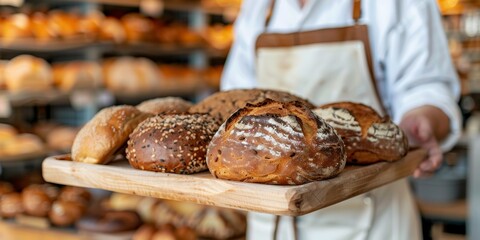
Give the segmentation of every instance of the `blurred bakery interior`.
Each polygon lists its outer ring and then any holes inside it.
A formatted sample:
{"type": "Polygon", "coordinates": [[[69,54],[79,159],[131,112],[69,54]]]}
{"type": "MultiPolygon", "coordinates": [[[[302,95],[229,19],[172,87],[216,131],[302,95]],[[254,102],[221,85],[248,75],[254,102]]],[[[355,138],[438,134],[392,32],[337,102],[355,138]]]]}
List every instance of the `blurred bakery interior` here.
{"type": "MultiPolygon", "coordinates": [[[[195,103],[218,91],[223,67],[233,40],[233,25],[241,6],[240,0],[6,0],[0,2],[0,239],[33,239],[40,234],[45,239],[147,239],[156,234],[161,239],[245,239],[246,225],[246,213],[241,211],[111,192],[95,189],[49,184],[41,176],[42,161],[47,157],[70,153],[74,139],[81,127],[105,107],[127,104],[135,106],[149,99],[175,97],[195,103]]],[[[454,0],[438,0],[451,55],[461,81],[462,95],[458,103],[464,117],[464,135],[455,148],[444,155],[445,163],[432,178],[410,180],[421,215],[424,239],[479,239],[480,213],[480,193],[480,164],[472,164],[480,155],[480,59],[480,1],[454,0]]]]}

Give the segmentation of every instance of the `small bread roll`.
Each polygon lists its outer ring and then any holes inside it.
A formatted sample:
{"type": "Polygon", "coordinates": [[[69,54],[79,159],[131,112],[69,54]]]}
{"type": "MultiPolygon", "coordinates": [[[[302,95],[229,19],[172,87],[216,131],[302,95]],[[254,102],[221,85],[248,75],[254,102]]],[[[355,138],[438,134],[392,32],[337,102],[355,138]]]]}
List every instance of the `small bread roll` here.
{"type": "Polygon", "coordinates": [[[52,71],[49,64],[41,58],[37,58],[29,55],[21,55],[14,58],[9,61],[5,68],[5,77],[6,85],[8,90],[13,92],[28,91],[44,91],[50,89],[53,82],[52,77],[52,71]]]}
{"type": "Polygon", "coordinates": [[[220,92],[213,94],[192,107],[189,111],[191,113],[208,113],[215,117],[220,119],[223,122],[232,114],[239,109],[245,107],[247,103],[254,104],[259,103],[268,98],[276,101],[287,102],[298,101],[312,110],[315,106],[306,100],[289,93],[280,91],[256,89],[240,89],[238,90],[232,90],[220,92]]]}
{"type": "Polygon", "coordinates": [[[42,184],[44,185],[31,185],[22,191],[22,202],[26,213],[32,216],[43,217],[47,217],[51,209],[53,201],[55,200],[58,195],[58,189],[50,185],[42,184]]]}
{"type": "Polygon", "coordinates": [[[98,38],[100,34],[101,29],[103,26],[102,24],[105,19],[105,15],[101,12],[96,10],[92,11],[91,11],[86,15],[81,18],[78,23],[78,32],[83,35],[89,38],[98,38]]]}
{"type": "Polygon", "coordinates": [[[268,99],[256,105],[250,104],[234,113],[220,128],[208,146],[207,159],[208,168],[214,177],[223,179],[247,182],[286,185],[297,185],[333,177],[339,174],[344,168],[346,161],[346,156],[343,142],[334,129],[317,116],[309,109],[299,102],[287,103],[278,102],[268,99]]]}
{"type": "Polygon", "coordinates": [[[406,136],[401,129],[388,118],[381,117],[374,109],[363,104],[348,102],[340,102],[321,106],[313,111],[314,113],[323,119],[334,128],[345,144],[346,148],[348,162],[358,164],[370,164],[382,161],[395,161],[400,159],[408,153],[408,141],[406,136]]]}
{"type": "Polygon", "coordinates": [[[138,124],[150,116],[149,114],[143,113],[134,107],[130,106],[115,106],[113,107],[105,108],[98,113],[80,130],[75,139],[72,148],[72,158],[74,161],[97,164],[104,164],[110,161],[114,153],[125,144],[128,139],[129,134],[133,131],[138,124]]]}
{"type": "Polygon", "coordinates": [[[206,148],[212,137],[218,128],[218,124],[217,120],[207,114],[186,114],[182,115],[173,114],[169,115],[160,115],[150,118],[143,122],[133,131],[128,142],[127,153],[127,157],[132,167],[143,170],[162,172],[186,174],[191,174],[206,170],[207,168],[205,160],[206,148]]]}
{"type": "Polygon", "coordinates": [[[10,125],[4,124],[0,124],[0,143],[3,142],[10,141],[17,136],[18,133],[17,130],[10,125]]]}
{"type": "Polygon", "coordinates": [[[232,45],[234,33],[233,35],[233,25],[225,25],[225,26],[218,24],[214,25],[206,28],[205,31],[204,35],[206,40],[210,45],[211,46],[216,49],[224,50],[228,49],[232,45]]]}
{"type": "Polygon", "coordinates": [[[100,38],[103,40],[108,40],[112,41],[116,43],[122,43],[126,41],[126,33],[124,28],[122,24],[118,19],[111,17],[106,17],[102,22],[100,30],[100,38]]]}
{"type": "Polygon", "coordinates": [[[12,218],[24,212],[24,208],[22,202],[22,198],[21,194],[14,192],[0,196],[0,216],[4,218],[12,218]]]}
{"type": "Polygon", "coordinates": [[[53,203],[51,209],[48,214],[49,218],[54,225],[59,226],[69,226],[73,224],[82,217],[84,207],[81,203],[69,201],[59,200],[54,202],[53,203]]]}
{"type": "Polygon", "coordinates": [[[114,92],[119,93],[135,94],[152,92],[159,89],[160,81],[160,77],[156,65],[151,60],[144,58],[120,57],[104,65],[104,74],[106,87],[114,92]]]}
{"type": "Polygon", "coordinates": [[[152,34],[154,30],[154,26],[153,22],[149,19],[139,14],[133,13],[124,15],[121,19],[121,21],[124,27],[126,33],[127,41],[132,43],[139,42],[143,42],[148,41],[152,39],[152,34]]]}
{"type": "Polygon", "coordinates": [[[145,101],[136,106],[136,108],[143,112],[151,113],[156,115],[161,114],[175,113],[177,114],[182,113],[186,113],[193,104],[178,97],[166,97],[164,98],[158,98],[145,101]]]}
{"type": "Polygon", "coordinates": [[[92,197],[91,193],[87,190],[83,188],[70,186],[66,186],[62,188],[58,197],[58,200],[70,202],[76,202],[81,204],[86,205],[91,201],[92,197]]]}
{"type": "Polygon", "coordinates": [[[59,150],[70,150],[72,147],[75,138],[79,130],[77,128],[69,127],[56,127],[47,135],[46,140],[48,147],[52,149],[59,150]]]}
{"type": "Polygon", "coordinates": [[[36,12],[31,16],[32,31],[35,38],[41,41],[47,41],[52,40],[58,37],[58,33],[49,27],[49,17],[45,14],[41,12],[36,12]]]}
{"type": "Polygon", "coordinates": [[[61,90],[65,92],[69,92],[75,89],[94,89],[102,86],[102,69],[100,65],[94,62],[85,62],[76,61],[63,64],[57,64],[53,66],[53,73],[55,85],[61,90]]]}
{"type": "Polygon", "coordinates": [[[78,32],[78,26],[79,18],[76,14],[64,12],[60,10],[53,10],[48,13],[48,28],[62,38],[67,39],[73,38],[79,35],[78,32]]]}
{"type": "Polygon", "coordinates": [[[109,199],[108,204],[109,209],[118,211],[129,210],[135,211],[139,205],[143,198],[143,197],[135,195],[118,193],[112,193],[112,194],[109,199]]]}
{"type": "Polygon", "coordinates": [[[5,155],[12,156],[33,153],[37,153],[42,152],[45,148],[42,140],[36,135],[30,134],[24,133],[26,134],[21,134],[12,139],[12,141],[9,141],[3,144],[3,152],[5,155]]]}
{"type": "Polygon", "coordinates": [[[6,20],[2,22],[2,26],[0,29],[2,31],[1,36],[2,34],[2,40],[6,43],[10,43],[18,39],[27,38],[32,37],[32,32],[31,23],[29,18],[26,14],[19,13],[13,14],[9,16],[6,20]]]}

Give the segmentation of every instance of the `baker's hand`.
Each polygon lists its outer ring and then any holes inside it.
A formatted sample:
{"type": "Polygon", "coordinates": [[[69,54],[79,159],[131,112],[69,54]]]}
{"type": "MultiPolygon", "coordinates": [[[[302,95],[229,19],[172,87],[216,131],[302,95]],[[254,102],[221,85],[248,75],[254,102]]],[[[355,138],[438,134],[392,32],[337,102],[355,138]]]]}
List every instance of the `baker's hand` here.
{"type": "Polygon", "coordinates": [[[410,146],[420,147],[426,149],[428,152],[427,157],[414,172],[414,177],[421,177],[430,175],[442,165],[443,155],[438,142],[437,139],[442,138],[448,134],[449,128],[449,118],[440,109],[430,106],[424,106],[408,112],[403,118],[399,125],[407,136],[410,144],[410,146]]]}

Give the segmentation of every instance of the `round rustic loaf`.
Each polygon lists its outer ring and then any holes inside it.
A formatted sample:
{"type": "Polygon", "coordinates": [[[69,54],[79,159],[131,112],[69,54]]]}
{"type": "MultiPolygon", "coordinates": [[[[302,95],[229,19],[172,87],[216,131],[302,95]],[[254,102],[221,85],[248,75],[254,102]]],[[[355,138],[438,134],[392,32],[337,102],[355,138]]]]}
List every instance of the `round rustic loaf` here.
{"type": "Polygon", "coordinates": [[[347,155],[347,160],[350,163],[363,164],[369,164],[381,161],[393,161],[401,159],[408,151],[408,141],[401,129],[388,118],[381,117],[375,110],[363,104],[348,102],[339,102],[321,106],[313,111],[314,113],[325,120],[329,124],[334,127],[337,132],[341,137],[345,144],[347,155]]]}
{"type": "Polygon", "coordinates": [[[208,146],[207,159],[208,168],[213,175],[218,178],[238,181],[284,185],[296,185],[323,179],[330,178],[339,174],[346,164],[346,157],[343,143],[332,127],[327,124],[300,102],[284,103],[268,99],[255,105],[250,104],[234,113],[220,128],[208,146]]]}
{"type": "Polygon", "coordinates": [[[173,114],[169,115],[159,115],[148,119],[143,122],[133,131],[128,142],[127,153],[127,157],[132,167],[139,169],[151,171],[186,174],[190,174],[206,170],[207,168],[205,160],[206,149],[208,144],[218,128],[219,124],[217,120],[207,114],[173,114]]]}
{"type": "Polygon", "coordinates": [[[306,100],[286,92],[270,90],[256,89],[242,89],[238,90],[232,90],[215,93],[192,107],[189,111],[191,113],[208,113],[219,119],[223,122],[232,114],[239,109],[245,107],[247,103],[254,104],[259,103],[267,99],[271,99],[276,101],[285,102],[299,101],[300,102],[309,108],[313,109],[315,107],[306,100]]]}
{"type": "Polygon", "coordinates": [[[174,113],[186,113],[193,104],[181,98],[177,97],[166,97],[164,98],[158,98],[145,101],[136,106],[140,111],[150,113],[157,115],[157,114],[174,113]]]}
{"type": "Polygon", "coordinates": [[[112,107],[106,108],[97,113],[78,133],[75,138],[72,148],[72,158],[74,161],[98,164],[104,164],[111,160],[115,152],[123,146],[128,139],[129,134],[133,131],[138,124],[150,116],[150,114],[144,113],[132,106],[114,106],[112,107]]]}

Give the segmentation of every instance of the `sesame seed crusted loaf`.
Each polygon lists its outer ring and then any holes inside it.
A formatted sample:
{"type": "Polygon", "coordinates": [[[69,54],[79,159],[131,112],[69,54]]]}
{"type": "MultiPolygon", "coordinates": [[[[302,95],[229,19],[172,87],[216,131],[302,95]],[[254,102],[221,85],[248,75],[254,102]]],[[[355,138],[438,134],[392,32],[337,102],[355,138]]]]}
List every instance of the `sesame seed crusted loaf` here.
{"type": "Polygon", "coordinates": [[[181,98],[177,97],[167,97],[163,98],[157,98],[145,101],[136,106],[136,108],[143,112],[151,113],[157,115],[157,114],[174,113],[186,113],[193,104],[181,98]]]}
{"type": "Polygon", "coordinates": [[[160,115],[152,117],[144,121],[133,131],[128,142],[127,153],[127,158],[131,166],[138,169],[151,171],[172,173],[189,174],[207,170],[207,166],[205,160],[206,148],[211,139],[220,125],[218,121],[208,114],[170,114],[168,115],[160,115]]]}
{"type": "Polygon", "coordinates": [[[334,129],[317,116],[301,102],[282,103],[269,99],[254,105],[250,104],[234,113],[220,128],[213,138],[208,147],[207,156],[207,163],[210,171],[216,178],[247,182],[287,185],[298,185],[313,181],[334,177],[343,170],[346,160],[344,145],[340,137],[335,133],[334,129]]]}
{"type": "Polygon", "coordinates": [[[191,113],[208,113],[224,122],[232,114],[239,109],[245,107],[247,103],[254,104],[259,103],[268,98],[276,101],[285,102],[299,101],[306,106],[311,109],[315,108],[315,106],[306,100],[286,92],[272,90],[254,89],[241,89],[235,90],[224,91],[213,94],[194,106],[188,111],[191,113]]]}
{"type": "Polygon", "coordinates": [[[124,105],[122,106],[116,106],[105,108],[96,114],[79,132],[75,138],[72,148],[72,158],[74,161],[98,164],[105,164],[111,160],[115,152],[121,148],[126,142],[130,133],[134,130],[137,125],[151,115],[140,111],[134,107],[124,105]]]}
{"type": "Polygon", "coordinates": [[[369,164],[381,161],[393,161],[398,160],[407,154],[408,148],[408,141],[403,131],[388,118],[383,118],[371,108],[363,104],[348,102],[340,102],[321,106],[313,111],[329,124],[334,127],[337,132],[342,138],[345,144],[347,153],[347,160],[349,163],[364,164],[369,164]]]}

